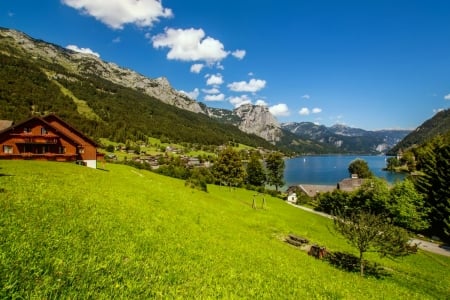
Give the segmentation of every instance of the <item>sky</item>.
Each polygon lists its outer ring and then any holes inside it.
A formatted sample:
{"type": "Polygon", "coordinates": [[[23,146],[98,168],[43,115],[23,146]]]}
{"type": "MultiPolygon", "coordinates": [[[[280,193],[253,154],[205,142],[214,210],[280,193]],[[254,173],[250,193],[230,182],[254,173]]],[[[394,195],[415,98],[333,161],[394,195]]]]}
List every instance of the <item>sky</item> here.
{"type": "Polygon", "coordinates": [[[266,106],[279,122],[311,122],[328,126],[339,124],[370,130],[387,129],[414,129],[439,111],[450,107],[450,0],[230,0],[224,1],[188,0],[45,0],[0,0],[0,26],[21,31],[34,38],[41,39],[76,51],[88,53],[151,78],[166,77],[174,88],[211,107],[233,109],[245,103],[266,106]]]}

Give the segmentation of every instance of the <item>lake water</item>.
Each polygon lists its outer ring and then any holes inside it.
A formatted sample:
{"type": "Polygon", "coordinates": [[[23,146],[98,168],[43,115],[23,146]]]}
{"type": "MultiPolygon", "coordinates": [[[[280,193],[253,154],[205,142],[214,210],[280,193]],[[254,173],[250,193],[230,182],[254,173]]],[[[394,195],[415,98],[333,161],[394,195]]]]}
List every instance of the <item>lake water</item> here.
{"type": "Polygon", "coordinates": [[[370,169],[375,176],[385,178],[388,182],[393,183],[398,180],[403,180],[406,175],[384,171],[382,170],[386,165],[386,156],[359,156],[337,155],[327,155],[325,156],[303,156],[285,160],[285,169],[284,178],[286,183],[284,187],[288,187],[292,185],[305,184],[335,185],[344,178],[350,178],[348,167],[352,161],[358,158],[365,160],[367,162],[370,169]]]}

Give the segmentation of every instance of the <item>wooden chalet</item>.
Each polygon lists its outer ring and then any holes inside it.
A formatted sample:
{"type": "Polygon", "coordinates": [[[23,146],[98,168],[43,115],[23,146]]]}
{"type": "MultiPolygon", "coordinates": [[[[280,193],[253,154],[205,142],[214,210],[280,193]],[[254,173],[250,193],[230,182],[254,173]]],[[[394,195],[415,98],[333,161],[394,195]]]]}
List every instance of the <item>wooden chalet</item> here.
{"type": "Polygon", "coordinates": [[[103,154],[97,153],[98,144],[94,141],[55,115],[51,114],[43,117],[34,116],[27,120],[17,124],[0,121],[0,155],[0,159],[35,160],[63,161],[68,162],[76,162],[92,168],[97,168],[97,159],[103,159],[103,154]],[[7,128],[4,124],[9,125],[7,128]]]}

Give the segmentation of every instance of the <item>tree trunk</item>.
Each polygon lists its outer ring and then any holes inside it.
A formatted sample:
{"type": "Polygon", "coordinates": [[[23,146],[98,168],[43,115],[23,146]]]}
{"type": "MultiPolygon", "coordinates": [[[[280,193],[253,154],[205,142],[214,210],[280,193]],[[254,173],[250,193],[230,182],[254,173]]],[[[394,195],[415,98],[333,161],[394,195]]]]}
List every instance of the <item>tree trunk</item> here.
{"type": "Polygon", "coordinates": [[[363,256],[363,252],[360,252],[360,258],[359,256],[360,266],[360,274],[363,278],[364,274],[364,267],[363,256]]]}

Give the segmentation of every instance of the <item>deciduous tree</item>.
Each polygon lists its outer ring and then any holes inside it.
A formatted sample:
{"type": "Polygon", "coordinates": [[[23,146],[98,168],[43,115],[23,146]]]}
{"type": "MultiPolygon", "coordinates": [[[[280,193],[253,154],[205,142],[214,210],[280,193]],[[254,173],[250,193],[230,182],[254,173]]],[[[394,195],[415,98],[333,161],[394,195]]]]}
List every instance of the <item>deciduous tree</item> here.
{"type": "Polygon", "coordinates": [[[351,175],[353,174],[357,174],[359,178],[369,178],[373,177],[373,175],[368,166],[368,163],[364,160],[359,158],[354,160],[349,164],[348,170],[351,175]]]}
{"type": "Polygon", "coordinates": [[[334,227],[336,231],[345,237],[347,241],[359,251],[360,274],[364,277],[364,269],[365,265],[364,256],[365,252],[377,252],[382,256],[403,256],[411,253],[411,247],[408,245],[409,237],[406,231],[393,225],[385,215],[377,215],[362,210],[354,211],[349,214],[338,212],[334,220],[334,227]]]}
{"type": "Polygon", "coordinates": [[[279,188],[279,187],[283,186],[284,182],[284,174],[285,162],[284,162],[282,154],[278,152],[271,152],[266,159],[267,179],[268,184],[275,186],[276,190],[277,192],[279,188]]]}
{"type": "Polygon", "coordinates": [[[246,175],[239,153],[235,151],[232,147],[227,147],[219,153],[217,160],[214,165],[213,173],[217,180],[220,184],[224,184],[230,187],[240,186],[243,182],[246,175]]]}
{"type": "Polygon", "coordinates": [[[257,155],[253,154],[252,154],[248,163],[247,168],[247,183],[256,187],[263,186],[266,180],[266,176],[262,162],[259,159],[257,155]]]}

